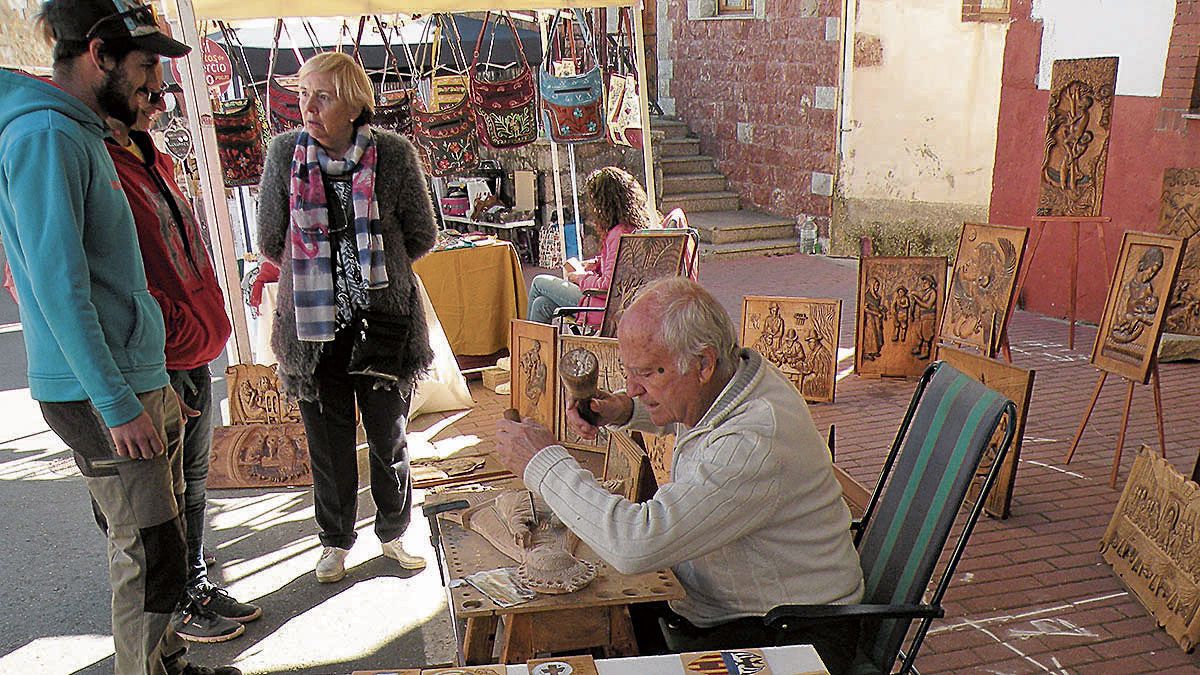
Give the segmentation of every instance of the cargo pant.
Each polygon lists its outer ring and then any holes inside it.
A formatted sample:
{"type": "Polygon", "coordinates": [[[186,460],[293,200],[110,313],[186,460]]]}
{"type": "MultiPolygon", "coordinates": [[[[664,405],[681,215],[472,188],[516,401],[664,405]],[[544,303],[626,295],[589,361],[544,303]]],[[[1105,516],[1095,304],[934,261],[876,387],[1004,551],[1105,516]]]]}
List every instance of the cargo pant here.
{"type": "Polygon", "coordinates": [[[116,653],[114,671],[121,674],[164,675],[163,658],[183,651],[184,644],[168,623],[185,586],[187,552],[181,506],[184,492],[181,445],[183,428],[177,399],[170,386],[138,395],[150,418],[160,430],[167,450],[162,456],[143,461],[117,457],[109,430],[89,401],[41,403],[42,414],[51,429],[71,448],[92,498],[107,523],[109,572],[112,595],[112,627],[116,653]]]}

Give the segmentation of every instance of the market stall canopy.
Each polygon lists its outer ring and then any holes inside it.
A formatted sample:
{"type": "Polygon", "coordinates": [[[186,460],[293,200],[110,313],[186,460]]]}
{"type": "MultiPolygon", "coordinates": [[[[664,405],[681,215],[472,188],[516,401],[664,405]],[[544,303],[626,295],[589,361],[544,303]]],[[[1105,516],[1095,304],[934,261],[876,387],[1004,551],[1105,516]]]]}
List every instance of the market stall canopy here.
{"type": "Polygon", "coordinates": [[[623,6],[631,3],[607,3],[594,0],[331,0],[194,0],[192,4],[197,18],[233,20],[243,19],[289,17],[356,17],[364,15],[386,15],[395,13],[424,14],[439,12],[469,12],[493,10],[551,10],[575,7],[623,6]]]}

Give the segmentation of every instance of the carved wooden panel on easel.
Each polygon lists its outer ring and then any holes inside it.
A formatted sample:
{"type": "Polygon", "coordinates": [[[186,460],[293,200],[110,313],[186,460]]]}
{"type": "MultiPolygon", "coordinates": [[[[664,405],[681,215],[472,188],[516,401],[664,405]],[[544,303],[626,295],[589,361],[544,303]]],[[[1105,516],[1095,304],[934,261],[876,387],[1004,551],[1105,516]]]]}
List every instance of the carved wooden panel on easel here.
{"type": "MultiPolygon", "coordinates": [[[[985,503],[985,511],[994,517],[1005,518],[1009,516],[1026,419],[1036,371],[1021,368],[943,345],[938,348],[937,357],[998,392],[1003,396],[1013,401],[1017,410],[1014,438],[1003,462],[1002,468],[985,503]]],[[[1005,431],[1002,424],[993,436],[976,473],[976,477],[968,493],[968,499],[973,502],[977,498],[984,479],[991,470],[1005,431]]]]}
{"type": "Polygon", "coordinates": [[[301,422],[298,405],[286,397],[276,372],[277,365],[246,364],[230,365],[226,370],[231,425],[250,424],[273,424],[285,422],[301,422]]]}
{"type": "MultiPolygon", "coordinates": [[[[625,385],[625,374],[621,363],[617,340],[613,338],[592,337],[561,335],[558,340],[559,344],[559,356],[573,349],[582,348],[592,352],[597,358],[599,365],[599,374],[596,386],[603,391],[612,392],[623,389],[625,385]]],[[[580,437],[572,431],[566,421],[566,409],[568,397],[560,381],[558,381],[557,408],[557,438],[568,450],[577,449],[587,452],[606,454],[610,443],[609,434],[605,428],[601,427],[596,439],[591,441],[580,437]]],[[[595,475],[601,476],[602,472],[595,475]]]]}
{"type": "Polygon", "coordinates": [[[1178,277],[1167,312],[1165,331],[1171,333],[1200,336],[1200,246],[1197,242],[1197,235],[1200,231],[1200,168],[1172,168],[1165,171],[1162,190],[1159,229],[1162,233],[1183,237],[1187,243],[1178,277]]]}
{"type": "Polygon", "coordinates": [[[649,480],[651,472],[644,449],[627,434],[622,431],[614,431],[610,434],[612,441],[609,448],[603,477],[607,481],[623,481],[623,495],[631,501],[642,501],[648,498],[651,492],[649,480]]]}
{"type": "Polygon", "coordinates": [[[1028,235],[1028,228],[966,223],[962,229],[940,328],[940,340],[977,349],[986,356],[993,356],[999,351],[1002,335],[1010,316],[1015,286],[1028,235]]]}
{"type": "Polygon", "coordinates": [[[855,372],[860,375],[903,376],[919,376],[930,362],[937,337],[937,329],[945,299],[946,260],[942,257],[867,257],[860,260],[855,343],[855,372]]]}
{"type": "Polygon", "coordinates": [[[246,424],[214,428],[207,487],[213,489],[312,485],[312,474],[305,432],[302,422],[290,422],[282,424],[246,424]]]}
{"type": "Polygon", "coordinates": [[[605,307],[605,311],[600,336],[614,336],[620,319],[627,307],[631,304],[642,287],[654,280],[679,274],[688,235],[683,233],[651,233],[645,234],[623,235],[620,239],[605,307]]]}
{"type": "Polygon", "coordinates": [[[840,327],[841,301],[837,299],[818,299],[766,296],[744,296],[740,343],[757,351],[782,371],[808,401],[821,402],[833,402],[835,393],[837,354],[840,327]]]}
{"type": "Polygon", "coordinates": [[[1139,232],[1125,232],[1121,250],[1107,297],[1091,359],[1093,366],[1136,382],[1147,383],[1162,332],[1166,312],[1182,259],[1183,238],[1139,232]]]}
{"type": "Polygon", "coordinates": [[[513,319],[511,326],[510,343],[511,366],[513,375],[510,399],[510,407],[519,411],[522,418],[532,418],[554,433],[555,426],[555,396],[557,389],[557,328],[550,325],[513,319]]]}
{"type": "Polygon", "coordinates": [[[1200,541],[1197,537],[1197,528],[1200,523],[1200,487],[1175,470],[1170,463],[1142,445],[1109,525],[1101,541],[1101,556],[1180,647],[1189,653],[1200,641],[1200,541]]]}
{"type": "Polygon", "coordinates": [[[1041,176],[1041,188],[1037,212],[1038,216],[1100,216],[1110,133],[1112,106],[1117,75],[1118,57],[1059,60],[1053,64],[1041,176]]]}

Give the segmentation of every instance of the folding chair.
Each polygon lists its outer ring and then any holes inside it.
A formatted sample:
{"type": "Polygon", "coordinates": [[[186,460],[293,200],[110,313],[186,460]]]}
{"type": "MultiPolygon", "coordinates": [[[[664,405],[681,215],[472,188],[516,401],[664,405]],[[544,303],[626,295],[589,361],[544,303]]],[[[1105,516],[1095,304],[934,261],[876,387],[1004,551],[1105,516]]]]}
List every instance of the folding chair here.
{"type": "Polygon", "coordinates": [[[984,504],[986,495],[995,481],[1015,432],[1016,406],[991,389],[943,362],[934,362],[923,374],[885,463],[884,468],[855,537],[863,569],[865,589],[862,605],[783,605],[772,609],[765,617],[766,624],[783,630],[790,620],[858,617],[862,619],[858,649],[852,673],[891,673],[898,657],[903,661],[900,673],[916,672],[914,660],[933,619],[945,616],[941,602],[984,504]],[[931,592],[930,585],[958,514],[986,451],[1003,425],[1003,434],[997,454],[977,500],[970,510],[931,592]],[[918,622],[906,654],[901,649],[912,622],[918,622]]]}

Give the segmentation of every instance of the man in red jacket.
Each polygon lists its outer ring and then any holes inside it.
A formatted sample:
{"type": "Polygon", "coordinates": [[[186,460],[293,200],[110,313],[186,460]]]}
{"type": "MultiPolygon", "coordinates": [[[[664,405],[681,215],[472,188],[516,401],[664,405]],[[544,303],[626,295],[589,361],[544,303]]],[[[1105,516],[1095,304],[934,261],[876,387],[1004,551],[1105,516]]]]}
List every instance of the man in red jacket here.
{"type": "Polygon", "coordinates": [[[198,223],[188,203],[176,187],[171,159],[157,151],[147,130],[155,117],[166,108],[161,66],[147,84],[136,121],[131,128],[114,119],[107,120],[113,131],[107,145],[135,219],[150,292],[161,307],[166,326],[166,368],[187,417],[182,453],[185,484],[184,509],[188,555],[187,593],[171,622],[183,639],[201,642],[221,642],[244,633],[243,624],[261,617],[261,607],[238,601],[209,581],[202,547],[206,501],[206,489],[212,433],[212,407],[210,363],[222,353],[231,331],[222,294],[198,223]]]}

